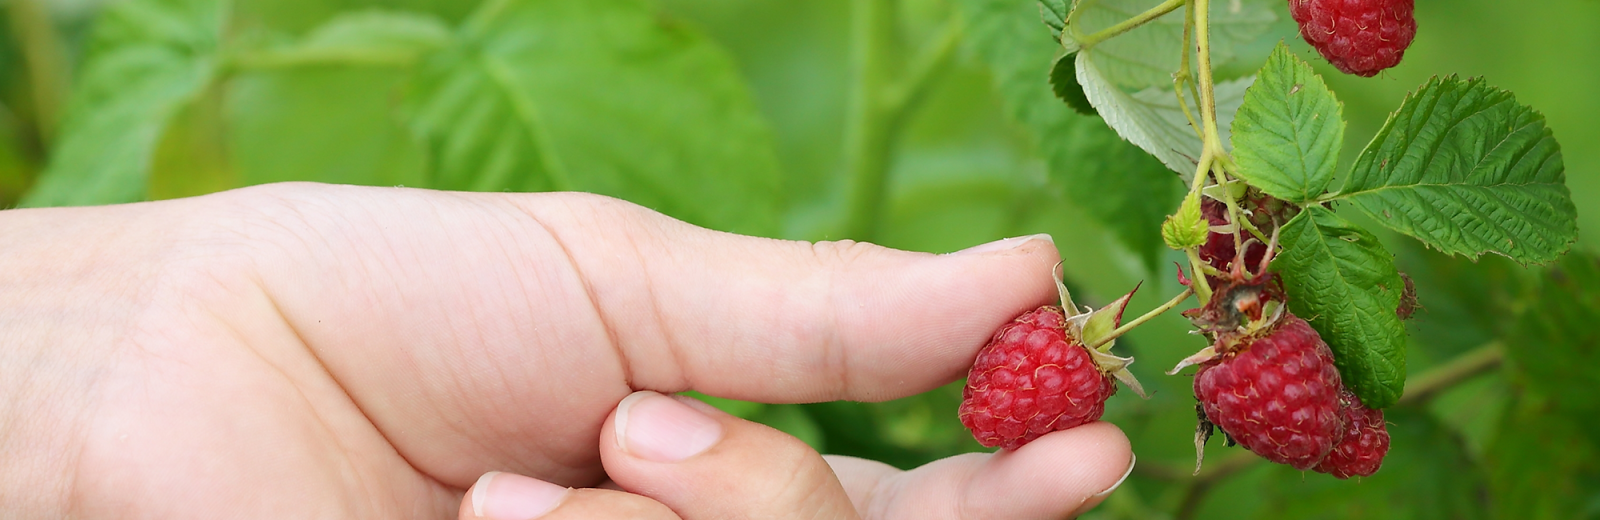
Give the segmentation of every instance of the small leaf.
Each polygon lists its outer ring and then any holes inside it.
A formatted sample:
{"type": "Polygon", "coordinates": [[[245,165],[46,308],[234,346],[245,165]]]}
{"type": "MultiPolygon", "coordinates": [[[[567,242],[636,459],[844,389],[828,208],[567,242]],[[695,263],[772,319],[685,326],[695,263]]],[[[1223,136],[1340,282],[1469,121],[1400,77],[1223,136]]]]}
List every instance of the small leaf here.
{"type": "MultiPolygon", "coordinates": [[[[1137,285],[1132,291],[1112,303],[1092,312],[1083,320],[1079,335],[1080,340],[1085,346],[1094,345],[1103,340],[1121,324],[1123,313],[1134,294],[1139,290],[1137,285]]],[[[1114,343],[1107,343],[1103,348],[1108,349],[1114,343]]]]}
{"type": "Polygon", "coordinates": [[[1069,7],[1066,0],[1038,0],[1041,17],[1046,26],[1050,28],[1054,37],[1059,38],[1065,26],[1065,22],[1069,12],[1069,7]]]}
{"type": "Polygon", "coordinates": [[[1203,246],[1209,238],[1210,228],[1209,221],[1203,218],[1199,194],[1185,199],[1177,214],[1172,215],[1163,225],[1162,230],[1163,238],[1169,248],[1180,251],[1203,246]]]}
{"type": "Polygon", "coordinates": [[[1490,86],[1481,79],[1463,80],[1453,77],[1434,79],[1409,96],[1362,153],[1338,198],[1350,200],[1380,223],[1449,254],[1476,257],[1485,253],[1501,254],[1522,262],[1547,263],[1566,251],[1577,238],[1576,209],[1566,186],[1562,151],[1541,114],[1517,102],[1511,93],[1490,86]]]}
{"type": "Polygon", "coordinates": [[[113,4],[96,24],[84,69],[68,103],[67,114],[50,165],[21,204],[28,207],[94,205],[138,201],[147,198],[149,176],[155,152],[170,121],[209,87],[216,73],[217,47],[223,30],[225,10],[219,0],[130,0],[113,4]]]}
{"type": "Polygon", "coordinates": [[[1248,89],[1233,125],[1234,156],[1241,170],[1238,174],[1252,185],[1279,199],[1303,204],[1322,196],[1333,179],[1345,128],[1341,104],[1311,67],[1280,43],[1258,75],[1256,83],[1248,89]]]}
{"type": "Polygon", "coordinates": [[[1050,82],[1057,97],[1078,113],[1093,116],[1098,114],[1087,98],[1083,88],[1077,81],[1076,63],[1077,53],[1072,53],[1057,59],[1052,69],[1050,77],[1050,82]]]}
{"type": "Polygon", "coordinates": [[[1395,312],[1404,287],[1392,257],[1372,234],[1320,206],[1310,206],[1281,228],[1282,251],[1272,265],[1281,275],[1288,294],[1290,309],[1313,326],[1332,350],[1344,383],[1370,407],[1385,408],[1395,403],[1403,391],[1405,379],[1405,331],[1395,312]]]}

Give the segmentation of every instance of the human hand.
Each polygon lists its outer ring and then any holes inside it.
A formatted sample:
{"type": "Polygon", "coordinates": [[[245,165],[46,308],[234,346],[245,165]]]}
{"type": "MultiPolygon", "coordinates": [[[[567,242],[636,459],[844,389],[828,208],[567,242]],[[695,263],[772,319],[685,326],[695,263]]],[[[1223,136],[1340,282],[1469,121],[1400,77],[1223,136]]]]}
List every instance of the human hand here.
{"type": "Polygon", "coordinates": [[[1092,506],[1127,473],[1132,461],[1125,436],[1104,422],[1051,434],[1014,453],[962,455],[904,473],[869,460],[820,456],[794,438],[683,398],[660,396],[692,389],[722,397],[780,403],[844,399],[874,401],[913,395],[958,378],[992,331],[1011,317],[1051,300],[1055,248],[1046,240],[1011,240],[948,256],[908,253],[857,243],[803,243],[741,237],[699,229],[622,201],[582,194],[466,194],[297,184],[262,187],[185,200],[110,207],[0,212],[0,234],[9,244],[0,261],[0,498],[8,517],[35,518],[528,518],[543,507],[547,518],[1059,518],[1092,506]]]}

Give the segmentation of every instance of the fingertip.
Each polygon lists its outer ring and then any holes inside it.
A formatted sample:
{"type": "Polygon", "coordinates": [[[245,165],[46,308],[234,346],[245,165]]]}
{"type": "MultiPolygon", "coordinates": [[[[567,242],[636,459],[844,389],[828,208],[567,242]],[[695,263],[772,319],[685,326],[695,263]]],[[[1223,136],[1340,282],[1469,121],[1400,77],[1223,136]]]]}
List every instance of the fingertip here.
{"type": "Polygon", "coordinates": [[[1096,422],[1044,436],[1013,452],[998,452],[979,473],[968,496],[982,509],[1000,512],[996,517],[1031,517],[1072,516],[1088,511],[1117,489],[1130,473],[1136,460],[1127,437],[1117,426],[1104,422],[1096,422]],[[1057,500],[1034,503],[1022,501],[989,501],[986,497],[1029,495],[1061,497],[1057,500]]]}
{"type": "Polygon", "coordinates": [[[568,488],[517,474],[498,472],[490,472],[481,476],[474,484],[464,498],[459,517],[463,519],[502,520],[531,520],[543,517],[561,505],[570,492],[568,488]]]}

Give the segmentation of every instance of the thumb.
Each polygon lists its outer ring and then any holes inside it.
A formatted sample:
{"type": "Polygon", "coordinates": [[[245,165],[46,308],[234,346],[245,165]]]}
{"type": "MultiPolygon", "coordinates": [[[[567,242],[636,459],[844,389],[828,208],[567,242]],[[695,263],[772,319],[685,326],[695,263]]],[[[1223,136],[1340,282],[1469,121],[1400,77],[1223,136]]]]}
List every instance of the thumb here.
{"type": "Polygon", "coordinates": [[[686,396],[667,396],[643,390],[624,399],[601,432],[600,451],[607,474],[624,489],[660,501],[686,520],[737,518],[757,518],[777,520],[826,518],[845,520],[859,518],[853,504],[829,465],[818,453],[797,439],[771,428],[734,417],[686,396]]]}

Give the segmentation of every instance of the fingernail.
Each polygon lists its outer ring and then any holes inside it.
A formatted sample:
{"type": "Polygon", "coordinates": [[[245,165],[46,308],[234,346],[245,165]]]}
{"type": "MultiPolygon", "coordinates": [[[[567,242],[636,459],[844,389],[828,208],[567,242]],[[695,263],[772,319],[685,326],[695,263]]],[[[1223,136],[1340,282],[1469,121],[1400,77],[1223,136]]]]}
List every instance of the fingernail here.
{"type": "Polygon", "coordinates": [[[723,433],[721,424],[704,413],[676,400],[654,392],[640,391],[629,396],[619,403],[614,423],[615,433],[619,444],[625,452],[643,459],[658,462],[680,462],[703,452],[721,440],[723,433]]]}
{"type": "Polygon", "coordinates": [[[973,255],[991,253],[1010,250],[1018,248],[1025,244],[1035,240],[1042,241],[1054,245],[1053,237],[1048,234],[1038,234],[1026,236],[1009,238],[988,243],[976,246],[954,253],[958,255],[973,255]]]}
{"type": "Polygon", "coordinates": [[[558,507],[569,492],[568,488],[520,475],[508,473],[491,472],[482,476],[473,487],[471,499],[475,517],[488,520],[533,520],[543,516],[558,507]]]}
{"type": "Polygon", "coordinates": [[[1091,496],[1095,498],[1099,498],[1107,496],[1119,488],[1122,483],[1130,476],[1136,464],[1137,459],[1136,454],[1130,453],[1130,462],[1124,474],[1119,480],[1103,491],[1091,496]]]}

